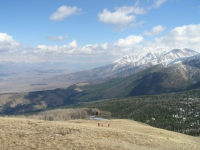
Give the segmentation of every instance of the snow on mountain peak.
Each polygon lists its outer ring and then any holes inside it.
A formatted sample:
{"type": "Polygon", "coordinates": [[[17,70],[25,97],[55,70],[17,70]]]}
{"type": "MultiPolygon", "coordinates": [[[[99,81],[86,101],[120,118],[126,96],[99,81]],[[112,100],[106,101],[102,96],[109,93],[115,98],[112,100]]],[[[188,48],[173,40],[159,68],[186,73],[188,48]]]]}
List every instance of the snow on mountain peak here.
{"type": "Polygon", "coordinates": [[[151,52],[143,53],[139,54],[127,55],[120,59],[112,63],[114,65],[113,67],[114,71],[115,69],[127,66],[134,67],[141,66],[145,65],[150,66],[158,64],[162,64],[161,63],[166,65],[171,64],[174,60],[179,59],[181,59],[180,60],[184,58],[193,56],[194,55],[198,54],[196,51],[188,49],[174,49],[170,51],[151,52]]]}

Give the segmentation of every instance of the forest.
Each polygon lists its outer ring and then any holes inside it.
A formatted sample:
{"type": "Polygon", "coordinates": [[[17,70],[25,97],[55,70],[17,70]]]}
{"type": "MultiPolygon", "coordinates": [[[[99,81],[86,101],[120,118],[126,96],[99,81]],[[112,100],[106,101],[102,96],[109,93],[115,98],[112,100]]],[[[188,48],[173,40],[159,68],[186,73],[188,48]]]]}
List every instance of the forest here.
{"type": "Polygon", "coordinates": [[[113,99],[92,103],[90,103],[89,107],[94,107],[103,110],[111,112],[114,117],[130,119],[141,122],[146,123],[152,126],[178,132],[195,136],[200,136],[200,90],[193,90],[191,91],[183,92],[158,95],[131,97],[120,99],[113,99]]]}

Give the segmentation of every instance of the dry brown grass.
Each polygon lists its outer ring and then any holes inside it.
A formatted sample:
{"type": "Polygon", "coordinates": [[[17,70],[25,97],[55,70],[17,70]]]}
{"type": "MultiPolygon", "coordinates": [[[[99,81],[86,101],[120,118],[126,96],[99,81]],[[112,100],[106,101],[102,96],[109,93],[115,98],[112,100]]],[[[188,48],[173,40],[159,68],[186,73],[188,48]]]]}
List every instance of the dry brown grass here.
{"type": "Polygon", "coordinates": [[[120,150],[124,149],[128,150],[155,149],[163,150],[161,149],[177,150],[182,149],[195,150],[199,149],[200,145],[200,137],[194,137],[164,130],[151,127],[147,125],[132,121],[128,120],[109,120],[105,121],[85,120],[74,120],[62,122],[35,120],[19,118],[6,118],[0,117],[0,150],[9,150],[13,149],[18,150],[24,149],[55,150],[102,150],[106,149],[111,150],[120,150]],[[98,122],[103,123],[105,127],[98,127],[97,124],[98,122]],[[111,126],[108,128],[107,126],[108,122],[111,126]]]}
{"type": "Polygon", "coordinates": [[[109,112],[100,110],[96,108],[78,108],[74,109],[70,108],[72,109],[59,109],[51,110],[40,112],[37,114],[25,116],[26,115],[10,116],[9,117],[17,118],[15,117],[19,118],[36,119],[40,120],[57,121],[63,121],[79,119],[86,119],[91,115],[93,115],[97,113],[100,115],[98,116],[110,117],[111,115],[111,113],[109,112]]]}

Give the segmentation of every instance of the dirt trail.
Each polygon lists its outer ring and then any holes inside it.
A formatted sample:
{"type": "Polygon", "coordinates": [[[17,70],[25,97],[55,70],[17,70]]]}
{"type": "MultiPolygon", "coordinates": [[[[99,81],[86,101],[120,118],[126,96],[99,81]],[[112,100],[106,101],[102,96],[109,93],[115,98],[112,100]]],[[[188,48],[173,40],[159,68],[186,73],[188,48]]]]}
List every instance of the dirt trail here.
{"type": "Polygon", "coordinates": [[[150,149],[155,150],[159,149],[160,150],[177,150],[182,149],[187,150],[195,150],[199,149],[200,145],[200,137],[194,137],[178,133],[168,131],[151,127],[145,124],[140,123],[128,120],[109,120],[105,121],[87,120],[75,120],[63,122],[55,122],[36,120],[27,119],[9,118],[0,118],[0,150],[8,150],[13,149],[17,150],[22,149],[37,149],[42,150],[46,149],[51,150],[71,150],[69,149],[78,150],[124,150],[122,149],[129,150],[145,150],[150,149]],[[104,127],[98,127],[98,123],[103,124],[104,127]],[[110,127],[107,125],[110,124],[110,127]]]}

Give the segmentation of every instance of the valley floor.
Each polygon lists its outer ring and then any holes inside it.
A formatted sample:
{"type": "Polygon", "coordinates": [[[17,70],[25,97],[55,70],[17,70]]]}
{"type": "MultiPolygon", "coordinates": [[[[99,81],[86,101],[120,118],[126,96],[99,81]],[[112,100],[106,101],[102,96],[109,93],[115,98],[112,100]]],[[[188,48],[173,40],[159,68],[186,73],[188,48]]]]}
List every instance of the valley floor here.
{"type": "Polygon", "coordinates": [[[52,150],[50,149],[59,150],[71,150],[69,149],[78,150],[120,150],[124,149],[129,150],[145,150],[149,149],[170,150],[186,149],[191,150],[195,150],[199,149],[200,145],[200,138],[186,135],[165,130],[152,127],[144,124],[129,120],[107,120],[103,121],[91,120],[82,120],[60,121],[49,121],[37,120],[25,119],[0,117],[0,150],[9,150],[13,149],[17,150],[26,149],[33,149],[46,150],[44,149],[52,150]],[[97,127],[99,122],[101,127],[97,127]],[[107,125],[110,124],[110,127],[107,125]],[[101,126],[103,123],[103,127],[101,126]]]}

